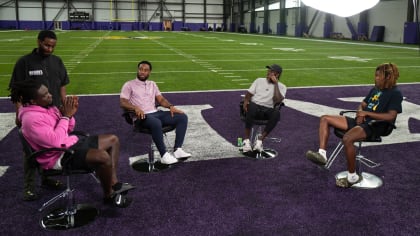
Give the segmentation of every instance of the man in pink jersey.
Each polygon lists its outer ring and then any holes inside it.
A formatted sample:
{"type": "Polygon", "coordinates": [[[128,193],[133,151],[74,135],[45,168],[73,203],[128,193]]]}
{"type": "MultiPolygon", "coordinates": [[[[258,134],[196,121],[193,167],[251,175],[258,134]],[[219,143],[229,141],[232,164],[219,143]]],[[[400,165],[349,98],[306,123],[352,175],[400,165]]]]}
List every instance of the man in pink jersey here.
{"type": "Polygon", "coordinates": [[[190,153],[185,152],[182,148],[186,132],[188,121],[187,115],[182,111],[178,109],[165,98],[161,93],[155,82],[148,80],[148,78],[152,70],[152,66],[150,62],[146,61],[141,61],[138,65],[137,77],[135,79],[128,81],[123,85],[120,96],[120,107],[126,110],[133,110],[136,115],[136,119],[134,123],[136,126],[148,128],[152,131],[152,138],[161,156],[161,162],[164,164],[174,164],[181,158],[191,157],[190,153]],[[173,153],[167,151],[163,138],[162,127],[166,125],[172,125],[176,127],[176,135],[173,153]],[[157,110],[156,105],[157,104],[170,110],[168,111],[157,110]]]}

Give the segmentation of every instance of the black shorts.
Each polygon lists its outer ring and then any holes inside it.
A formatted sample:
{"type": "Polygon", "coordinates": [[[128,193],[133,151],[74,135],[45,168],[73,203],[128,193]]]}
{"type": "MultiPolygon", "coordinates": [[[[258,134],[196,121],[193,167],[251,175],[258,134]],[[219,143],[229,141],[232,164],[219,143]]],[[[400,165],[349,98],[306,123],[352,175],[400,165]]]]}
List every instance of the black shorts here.
{"type": "Polygon", "coordinates": [[[370,125],[366,122],[358,125],[355,118],[346,117],[348,128],[348,130],[356,126],[358,126],[362,127],[366,134],[366,137],[370,137],[373,135],[377,136],[381,136],[386,133],[387,127],[383,125],[376,126],[374,127],[370,125]]]}
{"type": "Polygon", "coordinates": [[[74,150],[74,154],[70,156],[64,156],[61,161],[62,167],[64,162],[70,161],[71,169],[84,169],[88,170],[92,168],[87,165],[86,159],[87,153],[89,149],[97,149],[98,147],[98,137],[99,136],[96,135],[92,136],[78,136],[79,139],[77,143],[71,146],[70,149],[74,150]]]}

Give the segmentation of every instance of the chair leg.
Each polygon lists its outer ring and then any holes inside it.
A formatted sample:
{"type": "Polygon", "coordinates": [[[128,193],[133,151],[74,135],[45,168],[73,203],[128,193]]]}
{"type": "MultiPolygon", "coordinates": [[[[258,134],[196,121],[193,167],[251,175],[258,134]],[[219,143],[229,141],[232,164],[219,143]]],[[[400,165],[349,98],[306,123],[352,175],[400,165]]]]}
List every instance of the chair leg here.
{"type": "Polygon", "coordinates": [[[69,188],[68,184],[67,187],[64,191],[57,195],[52,198],[43,204],[43,205],[37,210],[41,212],[51,205],[55,203],[57,201],[62,198],[66,198],[67,197],[72,196],[71,193],[73,190],[69,188]]]}
{"type": "Polygon", "coordinates": [[[329,169],[335,160],[342,150],[344,146],[341,141],[337,144],[337,145],[330,157],[327,161],[325,165],[324,166],[325,169],[329,169]]]}
{"type": "Polygon", "coordinates": [[[147,173],[158,172],[167,169],[171,167],[171,165],[162,164],[159,160],[156,160],[155,155],[156,150],[157,152],[157,148],[153,141],[151,141],[150,148],[148,152],[148,156],[146,160],[142,159],[132,164],[132,168],[140,172],[149,172],[147,173]]]}
{"type": "MultiPolygon", "coordinates": [[[[261,160],[275,158],[278,154],[278,152],[276,150],[268,148],[264,148],[264,150],[260,152],[256,151],[255,151],[244,153],[243,154],[248,157],[254,158],[258,160],[261,160]]],[[[250,141],[253,141],[251,142],[256,143],[257,140],[260,135],[262,135],[263,127],[264,126],[259,125],[257,130],[256,132],[254,128],[251,128],[250,141]]],[[[281,139],[273,138],[274,141],[275,139],[278,143],[281,139]]]]}
{"type": "Polygon", "coordinates": [[[65,208],[57,208],[48,213],[40,219],[40,224],[44,229],[61,230],[78,227],[85,225],[91,222],[95,219],[99,212],[95,207],[88,205],[76,205],[74,196],[73,191],[70,186],[70,176],[67,176],[66,179],[67,183],[67,187],[65,191],[54,197],[45,203],[43,205],[38,211],[42,211],[49,206],[54,203],[61,198],[67,197],[66,198],[67,203],[65,208]]]}
{"type": "Polygon", "coordinates": [[[154,148],[154,144],[152,141],[152,144],[151,144],[148,156],[148,171],[151,172],[155,171],[155,170],[154,163],[155,165],[154,153],[155,149],[154,148]]]}
{"type": "MultiPolygon", "coordinates": [[[[380,166],[380,163],[377,163],[369,159],[364,157],[361,153],[361,142],[359,142],[358,150],[358,154],[356,156],[357,168],[357,172],[361,175],[363,179],[359,183],[352,185],[353,188],[370,189],[378,188],[379,187],[383,185],[383,182],[381,178],[373,174],[366,172],[365,173],[362,169],[362,164],[367,166],[370,168],[374,168],[380,166]]],[[[341,178],[347,177],[348,171],[342,171],[336,175],[336,179],[341,178]]]]}

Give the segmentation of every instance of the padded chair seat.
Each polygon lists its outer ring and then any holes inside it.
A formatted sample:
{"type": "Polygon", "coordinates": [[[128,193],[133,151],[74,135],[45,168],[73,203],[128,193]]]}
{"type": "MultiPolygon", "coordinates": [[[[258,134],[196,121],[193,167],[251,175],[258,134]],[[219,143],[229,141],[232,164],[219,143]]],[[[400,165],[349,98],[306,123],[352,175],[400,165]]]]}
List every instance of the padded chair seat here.
{"type": "MultiPolygon", "coordinates": [[[[148,128],[142,127],[138,127],[134,126],[134,131],[142,133],[151,134],[151,130],[148,128]]],[[[168,126],[163,126],[162,128],[162,132],[165,133],[169,132],[175,129],[176,128],[175,126],[167,125],[168,126]]]]}
{"type": "MultiPolygon", "coordinates": [[[[135,114],[134,113],[132,110],[124,110],[123,114],[122,115],[128,124],[132,125],[135,132],[150,134],[151,134],[151,130],[148,128],[142,127],[138,127],[134,125],[135,114]]],[[[171,125],[167,125],[162,127],[162,132],[165,133],[169,132],[175,129],[176,127],[171,125]]]]}

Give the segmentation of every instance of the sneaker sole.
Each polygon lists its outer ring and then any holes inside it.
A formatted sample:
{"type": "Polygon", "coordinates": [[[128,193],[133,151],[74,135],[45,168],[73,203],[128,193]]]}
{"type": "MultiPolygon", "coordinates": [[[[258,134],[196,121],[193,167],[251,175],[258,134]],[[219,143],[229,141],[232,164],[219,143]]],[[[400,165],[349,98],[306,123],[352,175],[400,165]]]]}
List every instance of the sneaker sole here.
{"type": "Polygon", "coordinates": [[[310,155],[307,154],[306,157],[307,159],[316,164],[321,166],[325,166],[326,162],[323,162],[310,155]]]}

